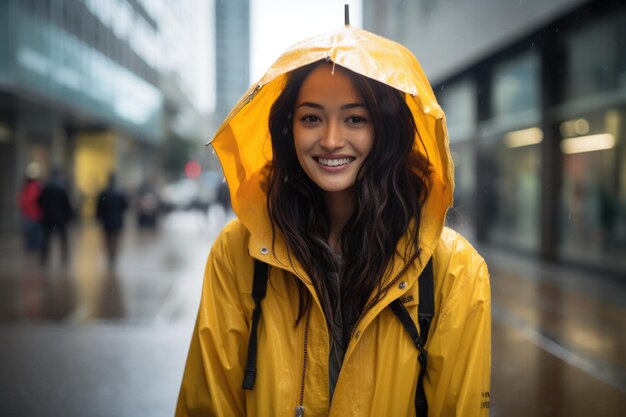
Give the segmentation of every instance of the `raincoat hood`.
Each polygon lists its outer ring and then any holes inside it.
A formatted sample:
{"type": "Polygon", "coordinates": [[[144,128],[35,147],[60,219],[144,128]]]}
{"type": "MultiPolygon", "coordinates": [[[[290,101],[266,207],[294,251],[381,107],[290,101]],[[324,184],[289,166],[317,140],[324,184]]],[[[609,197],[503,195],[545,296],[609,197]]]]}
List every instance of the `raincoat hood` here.
{"type": "MultiPolygon", "coordinates": [[[[313,37],[296,44],[284,52],[260,80],[250,88],[235,106],[210,142],[219,157],[230,190],[233,209],[251,235],[250,252],[253,256],[267,251],[268,242],[272,242],[272,229],[266,207],[266,195],[261,185],[264,179],[264,168],[273,157],[268,122],[270,108],[283,89],[287,75],[291,71],[317,61],[325,60],[393,87],[405,93],[405,100],[412,112],[422,141],[415,139],[415,150],[428,157],[430,186],[428,196],[422,210],[422,222],[420,232],[420,246],[426,259],[431,255],[441,235],[447,210],[453,202],[453,165],[450,155],[445,116],[418,61],[410,51],[400,44],[361,29],[346,26],[338,31],[313,37]]],[[[274,255],[275,261],[284,265],[287,258],[285,246],[278,243],[274,255]]]]}

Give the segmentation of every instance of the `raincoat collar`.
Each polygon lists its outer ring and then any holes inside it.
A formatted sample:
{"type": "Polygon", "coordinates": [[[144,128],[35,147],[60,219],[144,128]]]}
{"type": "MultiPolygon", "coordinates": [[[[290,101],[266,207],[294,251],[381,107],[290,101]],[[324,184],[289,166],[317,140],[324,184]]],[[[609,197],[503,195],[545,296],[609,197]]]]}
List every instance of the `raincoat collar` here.
{"type": "MultiPolygon", "coordinates": [[[[422,221],[420,233],[420,264],[424,265],[436,246],[443,228],[447,209],[452,203],[453,183],[453,168],[444,113],[438,104],[428,81],[415,56],[402,45],[361,29],[346,26],[339,31],[310,38],[291,47],[277,60],[259,82],[252,85],[231,111],[210,142],[219,157],[230,190],[233,209],[251,235],[249,246],[250,255],[270,264],[292,271],[307,283],[308,278],[296,260],[290,258],[280,233],[274,232],[268,215],[264,187],[266,167],[272,158],[271,141],[268,126],[269,110],[284,86],[286,74],[295,69],[323,59],[391,86],[405,93],[405,99],[413,114],[422,142],[418,141],[416,135],[415,150],[428,156],[430,163],[429,173],[430,185],[429,193],[422,209],[422,221]]],[[[399,270],[404,265],[394,265],[399,270]]]]}

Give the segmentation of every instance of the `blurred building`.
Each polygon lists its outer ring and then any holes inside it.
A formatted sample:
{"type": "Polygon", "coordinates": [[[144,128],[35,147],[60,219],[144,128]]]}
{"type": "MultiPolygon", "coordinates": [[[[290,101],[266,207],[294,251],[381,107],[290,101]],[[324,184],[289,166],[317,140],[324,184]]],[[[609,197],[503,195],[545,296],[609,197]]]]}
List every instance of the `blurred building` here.
{"type": "Polygon", "coordinates": [[[250,84],[249,78],[250,68],[250,0],[215,0],[216,80],[216,103],[215,116],[216,124],[220,124],[248,88],[250,84]]]}
{"type": "Polygon", "coordinates": [[[27,164],[38,164],[44,174],[53,166],[61,166],[73,186],[74,197],[87,218],[93,213],[95,194],[103,187],[110,172],[117,170],[122,183],[135,186],[158,170],[160,158],[159,149],[172,130],[187,136],[198,127],[199,119],[193,98],[194,84],[192,58],[188,46],[193,43],[194,17],[196,0],[182,3],[157,0],[0,0],[0,190],[4,197],[0,203],[0,231],[13,230],[18,222],[15,197],[27,164]]]}
{"type": "Polygon", "coordinates": [[[420,60],[446,113],[456,171],[455,207],[450,214],[450,222],[482,242],[612,272],[626,277],[626,3],[620,1],[542,0],[411,1],[387,0],[369,0],[364,3],[364,28],[396,40],[408,46],[420,60]]]}

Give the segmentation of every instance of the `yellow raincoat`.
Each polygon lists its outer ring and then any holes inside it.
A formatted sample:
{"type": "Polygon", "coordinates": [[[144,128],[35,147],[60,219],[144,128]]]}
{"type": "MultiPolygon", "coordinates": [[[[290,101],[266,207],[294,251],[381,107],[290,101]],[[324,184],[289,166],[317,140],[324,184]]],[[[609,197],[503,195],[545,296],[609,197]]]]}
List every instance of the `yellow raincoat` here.
{"type": "MultiPolygon", "coordinates": [[[[304,416],[415,417],[414,399],[419,368],[416,347],[388,305],[399,297],[416,322],[418,295],[417,279],[430,257],[434,256],[435,313],[427,342],[428,364],[424,384],[430,416],[487,416],[489,412],[491,334],[489,277],[485,263],[467,241],[444,225],[446,211],[452,202],[453,172],[444,115],[418,62],[403,46],[365,31],[346,26],[341,31],[313,38],[296,45],[283,54],[258,84],[252,86],[221,126],[212,142],[217,152],[230,187],[233,206],[238,218],[225,227],[213,246],[206,267],[201,302],[177,405],[176,416],[226,416],[293,417],[298,405],[304,405],[304,416]],[[273,245],[271,224],[266,209],[266,196],[262,190],[263,168],[272,158],[268,127],[269,109],[283,87],[286,73],[294,69],[324,59],[404,91],[423,141],[423,146],[416,141],[416,151],[427,154],[431,165],[429,194],[422,210],[419,257],[403,271],[405,261],[397,258],[386,282],[393,283],[357,324],[347,350],[331,403],[329,399],[329,331],[312,283],[296,260],[291,267],[285,244],[278,233],[273,245]],[[254,391],[241,389],[247,352],[253,302],[251,297],[254,257],[271,265],[267,293],[262,303],[263,313],[258,329],[257,375],[254,391]],[[309,316],[295,325],[298,309],[297,275],[313,295],[314,304],[309,316]]],[[[397,244],[403,254],[403,239],[397,244]]]]}

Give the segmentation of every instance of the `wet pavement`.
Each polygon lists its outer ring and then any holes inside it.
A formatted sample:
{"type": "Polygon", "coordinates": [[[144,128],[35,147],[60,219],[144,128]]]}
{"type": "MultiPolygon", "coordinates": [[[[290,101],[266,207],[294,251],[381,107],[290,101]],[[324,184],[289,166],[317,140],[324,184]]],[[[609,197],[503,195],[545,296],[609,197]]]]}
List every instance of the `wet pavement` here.
{"type": "Polygon", "coordinates": [[[572,268],[538,263],[529,258],[521,258],[494,251],[483,250],[490,268],[492,291],[493,344],[492,363],[492,416],[543,416],[562,417],[589,416],[626,416],[626,281],[592,274],[572,268]]]}
{"type": "Polygon", "coordinates": [[[173,416],[178,389],[199,300],[204,264],[212,242],[232,213],[226,213],[219,207],[212,207],[207,216],[199,212],[174,213],[164,218],[157,231],[138,231],[129,221],[122,240],[119,260],[114,268],[109,268],[104,252],[101,232],[97,224],[87,224],[71,230],[71,256],[67,266],[62,265],[58,245],[53,244],[49,265],[41,268],[37,254],[23,254],[18,237],[0,240],[0,417],[58,416],[62,417],[173,416]]]}
{"type": "MultiPolygon", "coordinates": [[[[24,255],[18,237],[0,239],[0,416],[155,416],[172,416],[199,297],[203,268],[211,243],[225,222],[233,216],[214,206],[207,215],[197,212],[174,213],[164,218],[158,231],[139,231],[129,225],[123,237],[121,253],[116,266],[110,269],[104,254],[101,233],[95,223],[71,229],[72,252],[68,266],[61,264],[58,248],[53,246],[50,264],[42,269],[35,254],[24,255]]],[[[492,275],[493,311],[493,358],[491,415],[501,417],[554,416],[626,416],[626,281],[594,275],[581,270],[539,263],[533,259],[482,248],[492,275]]]]}

